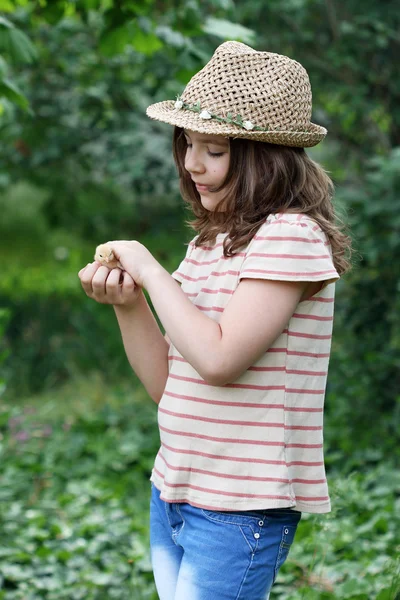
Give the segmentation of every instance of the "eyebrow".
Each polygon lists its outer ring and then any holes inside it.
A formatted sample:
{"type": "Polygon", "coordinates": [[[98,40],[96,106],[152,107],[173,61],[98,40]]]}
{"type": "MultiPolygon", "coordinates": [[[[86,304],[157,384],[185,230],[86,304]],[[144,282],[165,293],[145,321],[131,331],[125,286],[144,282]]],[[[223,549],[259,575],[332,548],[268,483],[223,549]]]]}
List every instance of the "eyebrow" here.
{"type": "MultiPolygon", "coordinates": [[[[215,138],[200,137],[197,139],[201,142],[206,143],[210,143],[214,145],[224,146],[228,145],[228,140],[223,138],[220,142],[219,140],[215,138]]],[[[189,134],[184,131],[184,135],[190,138],[189,134]]]]}

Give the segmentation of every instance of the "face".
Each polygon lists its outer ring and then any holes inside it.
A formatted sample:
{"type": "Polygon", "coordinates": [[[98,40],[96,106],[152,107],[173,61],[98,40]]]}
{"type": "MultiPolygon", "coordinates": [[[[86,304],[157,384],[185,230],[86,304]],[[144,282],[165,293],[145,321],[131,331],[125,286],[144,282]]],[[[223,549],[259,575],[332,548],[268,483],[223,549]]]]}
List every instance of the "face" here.
{"type": "Polygon", "coordinates": [[[229,144],[229,140],[220,136],[199,133],[188,130],[184,130],[187,147],[185,158],[185,167],[195,184],[201,200],[203,207],[212,212],[218,203],[224,197],[224,190],[217,192],[209,191],[220,186],[226,178],[229,168],[230,153],[229,144]]]}

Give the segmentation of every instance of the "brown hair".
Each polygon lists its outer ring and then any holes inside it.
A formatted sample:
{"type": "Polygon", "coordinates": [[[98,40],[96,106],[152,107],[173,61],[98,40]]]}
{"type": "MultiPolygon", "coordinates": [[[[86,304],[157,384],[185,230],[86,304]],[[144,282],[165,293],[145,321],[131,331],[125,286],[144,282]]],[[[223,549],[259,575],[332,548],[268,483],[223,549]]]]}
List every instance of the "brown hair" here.
{"type": "Polygon", "coordinates": [[[203,245],[207,242],[214,243],[217,233],[229,233],[224,241],[224,256],[234,256],[242,247],[247,245],[270,214],[282,212],[293,212],[305,214],[317,222],[328,238],[331,245],[334,265],[340,275],[350,268],[349,257],[351,250],[350,238],[344,231],[344,226],[335,214],[332,199],[334,191],[334,185],[324,169],[309,157],[303,148],[291,147],[244,139],[229,138],[230,148],[230,163],[227,177],[221,186],[213,191],[218,192],[224,189],[225,195],[214,211],[210,212],[203,207],[196,187],[184,165],[187,144],[182,128],[174,127],[173,151],[180,178],[180,189],[183,199],[190,207],[195,219],[186,223],[199,234],[195,242],[196,247],[203,245]],[[226,202],[225,211],[218,210],[226,202]]]}

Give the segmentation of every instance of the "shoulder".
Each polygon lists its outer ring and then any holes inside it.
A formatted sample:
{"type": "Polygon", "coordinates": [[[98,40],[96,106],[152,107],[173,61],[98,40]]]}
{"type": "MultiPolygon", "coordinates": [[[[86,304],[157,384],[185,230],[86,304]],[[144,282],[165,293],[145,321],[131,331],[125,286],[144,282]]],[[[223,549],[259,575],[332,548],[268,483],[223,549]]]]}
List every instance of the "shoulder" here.
{"type": "Polygon", "coordinates": [[[266,245],[278,247],[297,247],[307,252],[311,249],[312,245],[317,246],[329,246],[329,241],[325,233],[317,222],[306,215],[299,213],[277,213],[268,216],[268,217],[258,230],[249,243],[247,249],[251,250],[255,247],[262,245],[266,245]]]}
{"type": "Polygon", "coordinates": [[[259,229],[250,242],[246,250],[241,273],[242,277],[253,276],[293,281],[305,280],[309,281],[318,280],[336,280],[338,276],[332,260],[332,255],[328,238],[317,222],[306,215],[297,213],[277,213],[269,216],[259,229]]]}
{"type": "Polygon", "coordinates": [[[259,235],[265,232],[272,234],[275,231],[287,231],[296,235],[300,234],[301,231],[305,235],[319,235],[326,238],[325,234],[318,223],[313,219],[306,215],[301,213],[291,213],[277,213],[269,215],[258,231],[256,235],[259,235]]]}

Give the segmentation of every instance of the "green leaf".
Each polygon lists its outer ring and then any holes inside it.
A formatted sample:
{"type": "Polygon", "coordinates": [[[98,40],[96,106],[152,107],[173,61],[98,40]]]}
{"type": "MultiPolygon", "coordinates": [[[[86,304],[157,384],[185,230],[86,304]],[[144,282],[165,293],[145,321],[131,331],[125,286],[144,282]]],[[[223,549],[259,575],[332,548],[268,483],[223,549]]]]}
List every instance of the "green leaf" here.
{"type": "Polygon", "coordinates": [[[151,55],[163,47],[163,43],[154,33],[142,31],[135,19],[117,28],[109,30],[101,39],[100,48],[101,52],[106,56],[113,56],[117,54],[122,54],[125,50],[127,46],[131,46],[137,51],[146,55],[151,55]]]}
{"type": "Polygon", "coordinates": [[[8,79],[4,79],[0,81],[0,96],[8,99],[21,108],[25,111],[33,115],[33,113],[29,106],[29,102],[27,98],[22,94],[18,88],[13,82],[8,79]]]}
{"type": "Polygon", "coordinates": [[[15,8],[14,3],[10,0],[0,0],[0,11],[9,12],[11,12],[15,10],[15,8]]]}
{"type": "Polygon", "coordinates": [[[0,17],[0,49],[12,59],[13,61],[18,62],[32,63],[37,57],[36,49],[30,40],[21,30],[17,28],[11,23],[5,19],[0,17]]]}
{"type": "Polygon", "coordinates": [[[10,21],[4,17],[1,17],[0,15],[0,28],[8,28],[10,29],[15,28],[15,25],[10,21]]]}
{"type": "Polygon", "coordinates": [[[249,44],[254,44],[256,39],[256,33],[252,30],[241,25],[233,23],[227,20],[214,18],[215,17],[208,17],[203,26],[203,32],[227,40],[237,40],[249,44]]]}
{"type": "Polygon", "coordinates": [[[7,72],[8,71],[7,64],[3,57],[0,56],[0,77],[2,78],[6,76],[7,72]]]}
{"type": "Polygon", "coordinates": [[[184,47],[186,42],[185,37],[181,32],[175,31],[170,27],[166,26],[158,26],[155,31],[156,35],[161,39],[168,45],[179,49],[184,47]]]}

